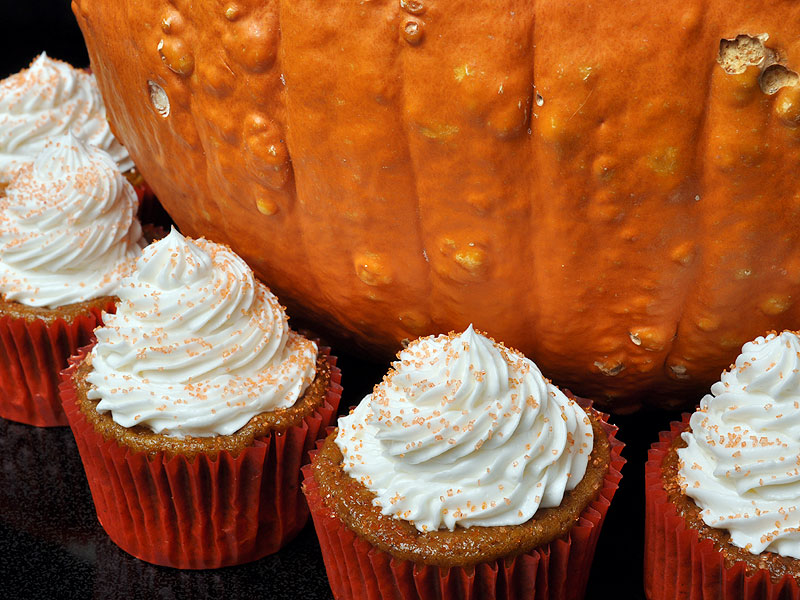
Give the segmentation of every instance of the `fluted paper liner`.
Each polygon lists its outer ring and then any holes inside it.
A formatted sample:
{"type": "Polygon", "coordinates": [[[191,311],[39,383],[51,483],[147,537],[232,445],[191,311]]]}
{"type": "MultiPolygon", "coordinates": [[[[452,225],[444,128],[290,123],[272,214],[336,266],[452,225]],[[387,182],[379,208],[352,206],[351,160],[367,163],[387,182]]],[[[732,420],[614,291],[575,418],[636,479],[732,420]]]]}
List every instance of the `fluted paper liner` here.
{"type": "Polygon", "coordinates": [[[172,223],[171,219],[162,206],[147,182],[142,179],[139,174],[138,179],[133,185],[138,199],[138,207],[137,216],[143,226],[148,225],[169,229],[169,227],[172,223]]]}
{"type": "MultiPolygon", "coordinates": [[[[93,339],[93,329],[102,322],[100,309],[92,308],[84,315],[77,316],[70,323],[60,318],[48,323],[40,319],[29,321],[23,318],[15,318],[7,315],[0,318],[0,418],[41,427],[64,426],[68,424],[60,402],[58,389],[60,372],[67,367],[69,358],[93,339]]],[[[111,313],[114,309],[114,303],[109,303],[105,310],[111,313]]]]}
{"type": "Polygon", "coordinates": [[[307,521],[308,509],[300,489],[300,469],[309,459],[309,452],[335,416],[341,396],[341,374],[328,348],[319,348],[327,357],[331,370],[331,382],[324,402],[298,425],[257,439],[236,456],[223,451],[216,458],[200,455],[191,460],[181,456],[169,458],[162,452],[149,459],[146,453],[133,452],[113,439],[105,440],[79,410],[73,372],[91,348],[84,348],[62,375],[61,393],[65,411],[76,440],[101,525],[116,544],[131,555],[154,564],[186,569],[207,569],[249,562],[275,552],[296,535],[307,521]]]}
{"type": "MultiPolygon", "coordinates": [[[[336,600],[502,600],[521,599],[530,600],[583,599],[596,545],[607,510],[621,480],[620,470],[625,461],[620,454],[624,444],[615,438],[617,428],[607,422],[607,415],[596,411],[611,442],[611,459],[608,472],[596,499],[589,504],[566,536],[515,557],[499,559],[467,568],[424,565],[398,558],[373,546],[350,530],[324,502],[310,464],[303,468],[304,479],[303,486],[319,540],[330,585],[336,600]]],[[[318,452],[313,451],[312,462],[318,452]]]]}
{"type": "Polygon", "coordinates": [[[690,414],[686,414],[681,422],[672,422],[669,431],[660,433],[658,442],[651,446],[645,468],[646,496],[644,576],[646,596],[651,600],[726,600],[731,599],[754,600],[800,600],[800,587],[791,575],[786,575],[774,582],[768,570],[762,569],[748,575],[743,561],[726,567],[724,556],[709,539],[701,539],[695,529],[688,527],[674,504],[670,502],[663,485],[662,464],[672,443],[688,425],[690,414]]]}

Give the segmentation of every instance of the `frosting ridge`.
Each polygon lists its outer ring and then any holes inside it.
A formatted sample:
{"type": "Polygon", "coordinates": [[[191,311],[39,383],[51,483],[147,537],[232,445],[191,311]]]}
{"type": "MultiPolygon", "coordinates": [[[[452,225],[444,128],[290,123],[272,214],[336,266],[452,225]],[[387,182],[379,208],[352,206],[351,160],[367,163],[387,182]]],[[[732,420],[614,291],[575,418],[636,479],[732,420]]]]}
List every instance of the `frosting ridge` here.
{"type": "Polygon", "coordinates": [[[136,216],[138,201],[134,190],[121,173],[112,158],[102,150],[89,145],[69,133],[50,141],[34,161],[19,171],[0,200],[0,291],[6,299],[32,306],[55,307],[114,294],[119,280],[124,276],[144,244],[141,227],[136,216]]]}
{"type": "Polygon", "coordinates": [[[31,162],[43,149],[49,138],[71,131],[80,138],[109,152],[123,172],[131,169],[134,165],[126,150],[114,137],[107,122],[105,108],[94,76],[62,61],[52,59],[42,52],[29,67],[0,81],[0,183],[8,183],[19,168],[31,162]]]}
{"type": "Polygon", "coordinates": [[[146,247],[132,272],[121,284],[117,294],[120,299],[116,314],[104,316],[104,326],[96,330],[98,342],[91,354],[92,370],[87,379],[93,385],[88,398],[99,399],[98,412],[110,411],[113,419],[122,426],[143,425],[160,434],[179,437],[233,434],[257,414],[293,405],[316,376],[316,344],[289,329],[286,314],[275,296],[257,280],[244,261],[226,246],[202,239],[190,240],[173,229],[167,237],[146,247]]]}
{"type": "Polygon", "coordinates": [[[701,518],[709,527],[728,529],[733,544],[757,554],[767,550],[800,559],[800,399],[800,339],[795,332],[785,331],[757,338],[745,344],[735,362],[701,401],[698,409],[690,419],[691,430],[681,434],[688,446],[678,450],[680,483],[685,493],[692,498],[701,510],[701,518]]]}
{"type": "Polygon", "coordinates": [[[527,522],[540,507],[559,506],[565,492],[574,488],[584,475],[593,441],[592,425],[583,410],[544,377],[532,361],[477,332],[470,325],[464,333],[420,338],[401,351],[388,374],[349,416],[340,418],[336,442],[343,454],[345,471],[376,494],[375,503],[386,514],[412,522],[419,531],[459,527],[513,525],[527,522]]]}

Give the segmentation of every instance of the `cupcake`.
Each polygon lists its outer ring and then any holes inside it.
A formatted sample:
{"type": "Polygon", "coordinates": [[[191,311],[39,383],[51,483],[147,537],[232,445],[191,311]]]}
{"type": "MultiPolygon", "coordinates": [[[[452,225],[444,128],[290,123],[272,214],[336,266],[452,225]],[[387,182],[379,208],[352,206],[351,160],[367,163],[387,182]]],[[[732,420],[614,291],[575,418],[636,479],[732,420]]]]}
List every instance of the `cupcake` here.
{"type": "Polygon", "coordinates": [[[300,469],[335,414],[340,397],[339,374],[329,350],[289,329],[285,311],[266,287],[255,280],[251,269],[227,247],[203,239],[189,240],[173,229],[167,237],[147,247],[119,289],[118,309],[95,331],[97,343],[81,353],[63,375],[61,398],[82,459],[100,523],[119,547],[136,557],[155,564],[183,568],[214,568],[251,561],[278,550],[302,528],[309,514],[300,489],[300,469]]]}
{"type": "Polygon", "coordinates": [[[69,133],[49,141],[33,162],[22,166],[0,200],[0,372],[0,417],[37,426],[67,425],[58,394],[59,372],[67,366],[68,358],[91,339],[91,332],[100,321],[102,310],[113,310],[115,287],[131,267],[143,244],[141,227],[135,216],[137,201],[132,187],[122,176],[113,158],[107,152],[84,143],[69,133]]]}
{"type": "Polygon", "coordinates": [[[743,345],[741,354],[701,401],[698,410],[670,428],[652,448],[647,462],[645,584],[649,599],[701,598],[800,599],[800,396],[800,339],[796,332],[786,331],[758,338],[743,345]]]}
{"type": "Polygon", "coordinates": [[[581,598],[604,517],[621,477],[621,446],[604,416],[548,382],[533,362],[470,328],[462,333],[420,338],[401,351],[389,372],[325,440],[305,471],[304,485],[333,593],[336,598],[581,598]]]}
{"type": "Polygon", "coordinates": [[[53,59],[42,52],[29,67],[0,81],[0,195],[21,167],[32,162],[52,137],[71,132],[81,139],[108,152],[128,180],[133,186],[139,202],[139,216],[145,222],[165,227],[172,222],[136,168],[126,149],[114,136],[108,123],[105,107],[94,76],[86,70],[75,68],[65,62],[53,59]]]}
{"type": "Polygon", "coordinates": [[[83,70],[76,69],[67,63],[52,59],[42,52],[29,67],[0,81],[0,186],[8,185],[17,171],[25,165],[31,164],[53,137],[71,132],[81,139],[108,152],[123,172],[132,172],[134,165],[125,148],[114,138],[106,118],[106,112],[94,76],[83,70]]]}

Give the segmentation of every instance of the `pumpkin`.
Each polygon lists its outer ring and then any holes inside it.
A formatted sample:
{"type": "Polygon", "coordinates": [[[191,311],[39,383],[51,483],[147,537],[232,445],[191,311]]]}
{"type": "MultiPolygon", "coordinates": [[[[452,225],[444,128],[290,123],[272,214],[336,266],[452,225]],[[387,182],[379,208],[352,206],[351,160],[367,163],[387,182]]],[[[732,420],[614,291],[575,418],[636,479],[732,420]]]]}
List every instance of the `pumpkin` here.
{"type": "Polygon", "coordinates": [[[75,0],[73,4],[115,131],[182,231],[229,243],[295,312],[384,360],[398,350],[403,339],[465,327],[468,322],[530,355],[551,378],[622,413],[650,398],[660,406],[694,401],[734,358],[743,342],[770,329],[800,328],[800,190],[797,173],[800,150],[800,37],[800,3],[793,0],[750,2],[675,0],[596,0],[590,3],[555,0],[232,0],[226,3],[209,0],[75,0]]]}

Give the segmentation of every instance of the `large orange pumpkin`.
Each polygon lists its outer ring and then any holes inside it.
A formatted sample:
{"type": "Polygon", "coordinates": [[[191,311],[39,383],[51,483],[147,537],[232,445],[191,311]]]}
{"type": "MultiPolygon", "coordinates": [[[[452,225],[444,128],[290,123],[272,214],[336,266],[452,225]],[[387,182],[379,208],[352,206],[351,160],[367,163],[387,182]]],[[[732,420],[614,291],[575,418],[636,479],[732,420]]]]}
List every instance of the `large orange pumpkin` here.
{"type": "Polygon", "coordinates": [[[745,2],[680,0],[291,0],[75,0],[73,5],[117,133],[174,219],[186,233],[229,242],[295,312],[299,312],[387,358],[407,338],[474,324],[532,356],[547,374],[577,392],[604,398],[621,411],[645,398],[664,397],[691,402],[731,362],[743,342],[771,328],[800,328],[800,184],[800,87],[793,69],[800,69],[800,3],[795,0],[745,2]]]}

